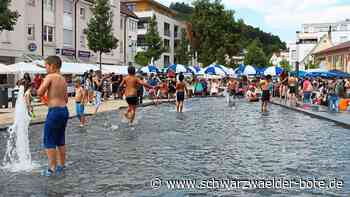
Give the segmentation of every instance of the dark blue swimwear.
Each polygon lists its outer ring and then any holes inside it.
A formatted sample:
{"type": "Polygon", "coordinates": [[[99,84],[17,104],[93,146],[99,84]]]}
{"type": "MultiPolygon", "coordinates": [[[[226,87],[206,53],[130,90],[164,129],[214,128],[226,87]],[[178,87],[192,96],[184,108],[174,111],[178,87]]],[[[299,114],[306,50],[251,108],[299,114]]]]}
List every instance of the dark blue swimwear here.
{"type": "Polygon", "coordinates": [[[49,109],[45,123],[44,130],[44,147],[47,149],[53,149],[57,147],[65,145],[65,131],[67,123],[69,117],[69,113],[67,107],[51,107],[53,108],[49,108],[49,109]]]}

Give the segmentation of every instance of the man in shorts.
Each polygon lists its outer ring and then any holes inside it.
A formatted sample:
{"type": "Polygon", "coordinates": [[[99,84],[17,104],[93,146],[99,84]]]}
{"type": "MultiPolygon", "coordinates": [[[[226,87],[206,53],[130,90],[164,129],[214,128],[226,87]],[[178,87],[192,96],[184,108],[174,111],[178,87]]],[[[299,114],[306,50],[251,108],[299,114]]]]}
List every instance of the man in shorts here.
{"type": "Polygon", "coordinates": [[[149,85],[145,82],[136,77],[135,74],[136,72],[135,67],[129,65],[128,70],[128,76],[124,78],[120,86],[121,87],[125,86],[125,94],[126,100],[128,104],[128,111],[124,114],[125,116],[129,121],[129,125],[132,125],[133,122],[136,114],[136,107],[138,103],[138,96],[137,92],[139,85],[142,85],[153,90],[154,86],[149,85]]]}
{"type": "Polygon", "coordinates": [[[47,154],[49,164],[48,169],[42,172],[42,176],[52,176],[53,174],[60,175],[64,169],[65,163],[65,131],[67,123],[69,117],[69,113],[66,105],[68,101],[67,88],[67,84],[65,78],[61,75],[60,70],[62,64],[61,59],[57,56],[50,56],[45,59],[45,66],[48,74],[43,81],[43,82],[37,92],[38,96],[44,96],[46,93],[48,97],[48,112],[44,128],[44,137],[43,141],[47,154]],[[58,159],[58,165],[56,164],[58,159]]]}

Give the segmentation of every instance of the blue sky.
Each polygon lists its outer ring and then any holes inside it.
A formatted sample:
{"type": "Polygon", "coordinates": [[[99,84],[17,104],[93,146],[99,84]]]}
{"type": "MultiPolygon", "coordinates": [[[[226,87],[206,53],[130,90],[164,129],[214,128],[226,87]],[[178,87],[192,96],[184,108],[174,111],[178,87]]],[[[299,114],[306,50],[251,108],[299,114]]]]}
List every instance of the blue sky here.
{"type": "MultiPolygon", "coordinates": [[[[263,30],[279,36],[283,41],[290,42],[295,42],[296,31],[301,30],[301,25],[305,23],[330,22],[342,21],[350,17],[350,0],[222,0],[227,9],[232,9],[236,11],[235,18],[241,18],[248,24],[258,27],[263,30]]],[[[190,4],[191,0],[157,0],[165,5],[169,6],[171,2],[186,2],[190,4]]]]}

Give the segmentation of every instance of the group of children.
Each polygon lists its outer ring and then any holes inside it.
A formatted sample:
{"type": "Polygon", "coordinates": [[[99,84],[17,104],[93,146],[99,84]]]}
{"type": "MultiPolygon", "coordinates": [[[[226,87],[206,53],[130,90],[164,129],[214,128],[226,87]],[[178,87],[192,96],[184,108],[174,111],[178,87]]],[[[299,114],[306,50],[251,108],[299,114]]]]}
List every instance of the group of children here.
{"type": "MultiPolygon", "coordinates": [[[[59,176],[63,171],[65,166],[65,130],[69,116],[69,112],[67,106],[68,101],[67,86],[65,78],[61,75],[60,71],[62,63],[61,59],[57,56],[50,56],[45,59],[45,67],[47,71],[47,75],[43,81],[40,87],[37,91],[37,95],[41,97],[47,96],[48,113],[45,121],[43,142],[46,150],[49,165],[47,169],[42,172],[42,176],[51,176],[55,175],[59,176]]],[[[125,95],[128,106],[128,110],[124,115],[129,120],[129,124],[132,124],[134,120],[136,112],[136,107],[139,102],[138,93],[139,86],[144,86],[153,90],[155,87],[148,84],[134,75],[136,72],[135,67],[130,66],[128,69],[128,76],[124,78],[120,86],[125,88],[125,95]]],[[[86,122],[84,114],[84,107],[88,100],[87,91],[82,87],[80,79],[76,79],[75,82],[76,91],[75,92],[76,112],[82,127],[86,122]]],[[[179,80],[176,84],[176,106],[177,112],[182,112],[184,99],[187,88],[184,82],[184,76],[180,74],[179,80]]]]}

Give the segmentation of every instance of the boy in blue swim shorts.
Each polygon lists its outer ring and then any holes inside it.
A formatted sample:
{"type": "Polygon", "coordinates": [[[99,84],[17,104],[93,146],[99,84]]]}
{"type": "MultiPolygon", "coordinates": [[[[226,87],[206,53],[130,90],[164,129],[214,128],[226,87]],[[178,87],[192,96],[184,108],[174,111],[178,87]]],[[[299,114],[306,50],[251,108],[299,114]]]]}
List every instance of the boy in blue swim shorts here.
{"type": "Polygon", "coordinates": [[[82,127],[85,125],[86,121],[84,113],[85,109],[85,105],[86,101],[85,96],[85,91],[83,87],[81,85],[80,79],[76,79],[75,82],[75,94],[76,110],[76,114],[80,122],[80,127],[82,127]]]}
{"type": "Polygon", "coordinates": [[[46,149],[48,160],[48,169],[44,170],[41,175],[45,176],[60,175],[64,169],[65,163],[65,131],[67,123],[69,117],[69,113],[66,105],[68,101],[67,88],[67,84],[65,79],[60,73],[60,69],[62,64],[61,59],[57,56],[50,56],[45,59],[45,66],[47,71],[47,75],[44,80],[37,92],[39,96],[48,95],[48,112],[44,128],[44,134],[43,141],[45,150],[46,149]]]}

